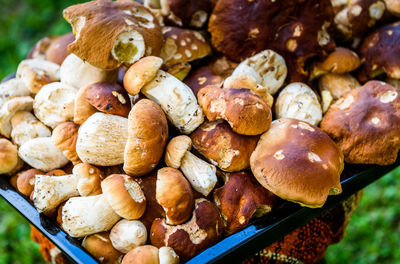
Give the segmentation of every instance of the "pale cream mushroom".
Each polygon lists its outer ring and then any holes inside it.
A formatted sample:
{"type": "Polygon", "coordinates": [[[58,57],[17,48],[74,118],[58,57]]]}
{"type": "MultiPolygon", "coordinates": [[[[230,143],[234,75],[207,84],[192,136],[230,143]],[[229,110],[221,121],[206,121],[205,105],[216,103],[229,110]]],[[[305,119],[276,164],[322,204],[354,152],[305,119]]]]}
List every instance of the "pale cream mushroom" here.
{"type": "Polygon", "coordinates": [[[127,253],[131,250],[139,246],[146,244],[147,240],[147,232],[146,228],[143,223],[137,220],[130,220],[122,219],[118,223],[114,225],[110,232],[110,239],[114,248],[123,253],[127,253]]]}
{"type": "Polygon", "coordinates": [[[0,83],[0,105],[3,105],[6,101],[15,97],[25,96],[29,96],[30,92],[22,80],[15,78],[14,78],[2,83],[0,83]]]}
{"type": "Polygon", "coordinates": [[[0,111],[0,134],[8,138],[10,137],[12,129],[11,120],[12,117],[19,111],[31,111],[33,106],[33,102],[34,102],[33,98],[29,96],[24,96],[22,97],[16,97],[11,99],[7,101],[1,106],[0,111]]]}
{"type": "Polygon", "coordinates": [[[11,133],[11,137],[13,141],[16,145],[20,146],[25,143],[31,139],[41,137],[51,137],[51,130],[35,117],[31,112],[25,111],[20,111],[15,114],[11,119],[12,129],[11,133]]]}

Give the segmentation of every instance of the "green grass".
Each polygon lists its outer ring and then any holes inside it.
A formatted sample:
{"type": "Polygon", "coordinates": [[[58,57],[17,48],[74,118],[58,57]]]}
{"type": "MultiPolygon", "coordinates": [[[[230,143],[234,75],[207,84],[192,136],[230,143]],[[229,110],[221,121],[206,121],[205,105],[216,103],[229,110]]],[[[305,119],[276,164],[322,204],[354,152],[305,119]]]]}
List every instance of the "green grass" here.
{"type": "MultiPolygon", "coordinates": [[[[355,213],[347,231],[347,235],[341,243],[331,246],[326,255],[327,263],[360,263],[364,264],[375,263],[400,263],[400,168],[394,173],[389,174],[377,182],[366,188],[360,205],[355,213]]],[[[47,0],[28,0],[22,1],[2,0],[0,11],[0,79],[9,74],[15,72],[19,62],[25,58],[32,45],[38,40],[47,35],[62,34],[70,31],[70,27],[63,19],[61,13],[63,8],[82,1],[70,0],[59,1],[47,0]]],[[[37,245],[30,240],[28,223],[4,201],[0,198],[0,264],[18,264],[43,263],[37,245]]]]}

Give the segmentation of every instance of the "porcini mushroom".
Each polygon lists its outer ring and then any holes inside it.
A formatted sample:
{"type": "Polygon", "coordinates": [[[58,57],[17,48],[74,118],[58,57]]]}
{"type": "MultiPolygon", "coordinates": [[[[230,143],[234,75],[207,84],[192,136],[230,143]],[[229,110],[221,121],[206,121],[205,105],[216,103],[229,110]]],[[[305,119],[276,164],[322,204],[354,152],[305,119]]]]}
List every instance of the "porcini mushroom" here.
{"type": "Polygon", "coordinates": [[[6,101],[15,97],[25,96],[29,96],[30,92],[23,82],[19,79],[15,78],[10,79],[10,80],[0,83],[0,105],[3,105],[6,101]]]}
{"type": "Polygon", "coordinates": [[[74,176],[77,180],[77,187],[76,187],[78,191],[81,196],[88,196],[97,195],[102,193],[101,186],[101,182],[105,177],[102,171],[98,168],[88,163],[80,163],[75,165],[72,172],[74,176]]]}
{"type": "Polygon", "coordinates": [[[96,234],[85,237],[82,242],[82,246],[91,254],[101,263],[108,264],[118,264],[122,261],[123,254],[114,248],[109,237],[109,232],[101,232],[96,234]]]}
{"type": "Polygon", "coordinates": [[[77,142],[79,126],[72,122],[65,122],[58,125],[53,131],[51,136],[53,144],[63,153],[65,157],[69,159],[74,165],[82,162],[78,156],[76,149],[76,142],[77,142]]]}
{"type": "Polygon", "coordinates": [[[151,245],[144,245],[146,246],[141,246],[134,249],[128,252],[124,257],[121,264],[151,264],[155,263],[164,264],[179,264],[179,257],[172,248],[168,247],[164,247],[158,248],[151,245]]]}
{"type": "Polygon", "coordinates": [[[166,150],[165,158],[165,162],[168,166],[176,169],[180,168],[187,179],[195,190],[206,196],[211,192],[217,183],[216,170],[215,166],[207,163],[190,152],[192,145],[191,139],[188,136],[182,135],[173,138],[168,144],[166,150]]]}
{"type": "Polygon", "coordinates": [[[283,118],[277,120],[272,123],[270,130],[263,134],[260,139],[255,150],[252,154],[250,159],[251,169],[255,177],[260,184],[273,193],[283,199],[295,202],[308,207],[322,207],[330,194],[340,194],[342,190],[340,182],[340,175],[344,166],[343,155],[339,148],[332,139],[320,129],[315,126],[299,120],[287,118],[283,118]]]}
{"type": "Polygon", "coordinates": [[[197,98],[198,91],[205,87],[209,85],[212,85],[220,87],[224,81],[223,77],[220,75],[214,72],[210,66],[203,66],[193,71],[184,79],[184,83],[191,88],[193,92],[196,96],[197,98]]]}
{"type": "Polygon", "coordinates": [[[123,253],[127,253],[131,250],[137,247],[144,245],[147,241],[147,231],[144,225],[140,221],[136,220],[129,220],[123,219],[116,223],[113,227],[110,232],[110,236],[109,237],[114,248],[123,253]]]}
{"type": "Polygon", "coordinates": [[[0,140],[0,175],[3,174],[7,174],[13,171],[16,166],[17,166],[18,162],[18,151],[16,146],[12,144],[9,140],[2,138],[0,140]]]}
{"type": "Polygon", "coordinates": [[[41,171],[36,169],[30,169],[19,173],[19,175],[16,183],[17,185],[17,190],[24,195],[28,197],[30,197],[34,189],[35,183],[35,179],[36,175],[41,175],[45,174],[41,171]]]}
{"type": "Polygon", "coordinates": [[[11,118],[11,122],[12,128],[11,133],[11,137],[13,141],[16,145],[20,146],[31,139],[41,137],[50,137],[51,133],[50,129],[37,119],[31,112],[25,111],[19,111],[11,118]]]}
{"type": "Polygon", "coordinates": [[[45,59],[48,61],[53,62],[59,65],[61,65],[65,59],[70,53],[67,48],[68,45],[72,43],[75,39],[75,38],[72,32],[70,32],[56,38],[52,41],[51,41],[46,50],[45,55],[45,59]]]}
{"type": "Polygon", "coordinates": [[[21,97],[16,97],[6,101],[2,106],[1,104],[0,113],[0,134],[8,138],[10,137],[12,129],[11,120],[11,119],[17,112],[22,111],[30,111],[32,110],[34,101],[32,97],[28,96],[23,96],[21,97]]]}

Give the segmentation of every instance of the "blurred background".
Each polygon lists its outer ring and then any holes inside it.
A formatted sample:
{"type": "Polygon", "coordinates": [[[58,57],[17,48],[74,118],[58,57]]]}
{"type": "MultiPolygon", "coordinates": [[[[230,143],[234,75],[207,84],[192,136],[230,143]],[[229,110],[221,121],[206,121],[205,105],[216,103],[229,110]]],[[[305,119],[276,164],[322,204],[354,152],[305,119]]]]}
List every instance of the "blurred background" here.
{"type": "MultiPolygon", "coordinates": [[[[400,167],[364,190],[363,198],[350,223],[344,239],[341,243],[330,246],[326,255],[326,263],[400,263],[400,167]]],[[[59,1],[47,0],[26,0],[22,1],[8,0],[0,0],[0,80],[7,75],[15,72],[20,61],[25,58],[33,44],[44,36],[53,35],[61,35],[71,30],[70,25],[62,18],[62,11],[65,7],[84,1],[70,0],[59,1]]],[[[0,198],[0,264],[17,264],[44,263],[38,250],[38,246],[31,241],[29,223],[12,209],[4,200],[0,198]]]]}

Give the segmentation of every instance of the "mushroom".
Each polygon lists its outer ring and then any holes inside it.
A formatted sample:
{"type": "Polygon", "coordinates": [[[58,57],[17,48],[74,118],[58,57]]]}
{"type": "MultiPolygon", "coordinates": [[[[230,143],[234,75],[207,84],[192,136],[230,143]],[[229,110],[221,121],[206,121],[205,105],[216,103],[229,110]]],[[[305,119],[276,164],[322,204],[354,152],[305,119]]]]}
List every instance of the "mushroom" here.
{"type": "Polygon", "coordinates": [[[145,209],[145,197],[138,184],[127,175],[113,174],[102,181],[101,185],[103,194],[85,197],[76,197],[70,198],[62,208],[62,227],[71,237],[82,237],[104,231],[110,230],[115,223],[122,217],[128,219],[137,219],[142,215],[145,209]]]}
{"type": "Polygon", "coordinates": [[[212,163],[225,171],[239,171],[248,168],[250,164],[250,156],[256,146],[259,137],[255,136],[246,136],[235,133],[227,123],[222,120],[211,122],[205,122],[190,135],[195,149],[212,163]]]}
{"type": "Polygon", "coordinates": [[[46,53],[49,47],[52,42],[59,38],[59,36],[48,36],[44,37],[34,44],[34,45],[30,50],[27,56],[27,59],[35,59],[46,60],[46,53]]]}
{"type": "Polygon", "coordinates": [[[191,72],[188,77],[184,79],[184,83],[189,87],[191,88],[193,92],[196,96],[197,98],[198,91],[207,86],[210,85],[221,87],[224,80],[222,76],[218,74],[215,73],[210,66],[203,66],[191,72]]]}
{"type": "Polygon", "coordinates": [[[398,17],[400,17],[400,2],[399,2],[396,0],[384,0],[384,1],[386,5],[387,10],[392,14],[398,17]]]}
{"type": "Polygon", "coordinates": [[[37,119],[31,112],[25,111],[19,111],[11,118],[11,122],[12,128],[11,133],[11,137],[13,141],[16,145],[20,146],[31,139],[41,137],[50,137],[51,133],[50,129],[37,119]]]}
{"type": "Polygon", "coordinates": [[[328,195],[341,193],[340,176],[344,166],[343,155],[339,148],[332,139],[320,129],[303,121],[287,118],[283,118],[274,121],[268,131],[262,135],[255,150],[252,154],[250,159],[251,169],[258,182],[264,187],[276,195],[283,199],[298,203],[303,206],[314,208],[322,207],[327,199],[328,195]]]}
{"type": "Polygon", "coordinates": [[[52,41],[51,41],[46,50],[45,55],[45,59],[48,61],[53,62],[59,65],[63,65],[62,64],[65,59],[70,53],[67,48],[68,45],[72,43],[75,39],[75,38],[72,32],[70,32],[58,37],[52,41]]]}
{"type": "Polygon", "coordinates": [[[190,152],[192,145],[192,140],[188,136],[182,135],[173,138],[168,144],[166,150],[165,158],[165,162],[168,166],[176,169],[180,168],[185,176],[193,187],[193,189],[206,196],[211,192],[217,183],[216,170],[215,166],[208,163],[199,158],[190,152]]]}
{"type": "Polygon", "coordinates": [[[228,173],[225,185],[219,188],[214,191],[214,200],[221,213],[224,223],[225,228],[224,229],[226,235],[229,235],[239,230],[248,225],[248,224],[253,217],[260,217],[270,212],[275,206],[277,204],[278,198],[263,187],[256,183],[253,176],[246,172],[228,173]]]}
{"type": "Polygon", "coordinates": [[[112,227],[109,237],[114,248],[121,252],[126,254],[131,250],[135,248],[146,244],[147,240],[147,232],[146,228],[140,221],[136,220],[130,220],[122,219],[112,227]]]}
{"type": "Polygon", "coordinates": [[[81,197],[82,196],[90,196],[97,195],[102,193],[101,186],[101,182],[105,177],[102,171],[96,167],[90,164],[85,162],[86,163],[80,163],[74,166],[72,173],[77,180],[77,189],[81,197]]]}
{"type": "Polygon", "coordinates": [[[86,98],[89,103],[99,111],[109,114],[118,115],[124,117],[128,117],[131,107],[130,99],[127,93],[123,87],[115,83],[100,82],[89,85],[86,91],[86,98]]]}
{"type": "Polygon", "coordinates": [[[71,86],[59,82],[55,82],[50,84],[43,86],[41,90],[37,93],[33,107],[34,112],[36,117],[46,125],[54,129],[58,125],[64,122],[68,121],[72,121],[74,114],[74,108],[75,98],[77,90],[71,86]]]}
{"type": "Polygon", "coordinates": [[[6,101],[15,97],[25,96],[29,96],[30,92],[25,85],[20,79],[13,78],[9,80],[1,83],[0,84],[0,105],[3,105],[6,101]]]}
{"type": "Polygon", "coordinates": [[[156,18],[149,10],[137,2],[125,0],[117,1],[103,0],[100,0],[74,5],[67,8],[63,11],[64,18],[71,24],[76,40],[68,46],[69,51],[75,54],[82,59],[99,68],[104,69],[115,69],[124,64],[130,65],[144,56],[155,55],[159,55],[163,40],[160,27],[156,18]]]}
{"type": "Polygon", "coordinates": [[[118,72],[115,70],[104,70],[96,67],[92,65],[88,62],[81,59],[74,54],[70,54],[63,62],[60,67],[60,78],[61,82],[72,86],[77,89],[81,89],[93,83],[100,82],[116,82],[117,80],[118,72]]]}
{"type": "Polygon", "coordinates": [[[121,264],[151,264],[155,263],[164,264],[179,264],[179,257],[172,248],[168,247],[164,247],[158,248],[151,245],[146,245],[138,247],[128,252],[124,257],[121,264]]]}
{"type": "Polygon", "coordinates": [[[4,138],[0,138],[0,175],[3,174],[7,174],[11,172],[17,167],[18,163],[18,151],[16,146],[14,145],[8,140],[4,138]]]}
{"type": "Polygon", "coordinates": [[[35,94],[39,92],[43,86],[52,82],[59,81],[60,77],[60,66],[52,62],[47,61],[38,59],[28,59],[24,60],[19,64],[16,75],[18,79],[20,79],[30,91],[31,93],[35,94]]]}
{"type": "Polygon", "coordinates": [[[30,169],[19,173],[19,175],[16,184],[17,184],[17,188],[19,192],[28,197],[30,197],[34,189],[35,183],[35,179],[36,175],[42,175],[45,173],[41,171],[36,169],[30,169]]]}
{"type": "Polygon", "coordinates": [[[31,111],[33,107],[33,104],[34,100],[29,96],[23,96],[21,97],[16,97],[6,101],[2,106],[1,104],[0,113],[0,134],[8,138],[10,137],[12,129],[11,120],[11,119],[17,112],[22,111],[31,111]]]}
{"type": "Polygon", "coordinates": [[[80,88],[76,95],[75,99],[74,110],[74,115],[73,120],[75,124],[81,125],[92,115],[97,112],[97,109],[92,105],[88,102],[86,94],[90,87],[90,83],[89,85],[80,88]]]}
{"type": "Polygon", "coordinates": [[[270,49],[281,55],[285,60],[288,70],[288,78],[290,82],[297,81],[305,81],[309,75],[305,68],[307,60],[316,57],[322,57],[335,48],[334,39],[329,35],[330,28],[333,23],[333,10],[330,0],[289,1],[267,1],[227,0],[218,0],[209,21],[208,29],[210,33],[213,46],[230,59],[236,61],[241,61],[252,56],[257,53],[266,49],[270,49]],[[260,21],[268,21],[268,23],[260,23],[260,21]]]}
{"type": "Polygon", "coordinates": [[[370,79],[374,78],[384,72],[389,78],[400,79],[400,49],[397,44],[400,40],[400,22],[397,23],[384,26],[379,28],[367,36],[362,43],[359,52],[362,63],[358,73],[358,78],[361,82],[365,82],[370,79]]]}
{"type": "Polygon", "coordinates": [[[166,219],[166,223],[170,225],[176,225],[181,224],[185,222],[190,218],[194,205],[193,193],[191,187],[189,183],[178,169],[165,167],[157,171],[156,195],[156,199],[158,203],[162,206],[165,212],[166,219]]]}
{"type": "Polygon", "coordinates": [[[82,162],[78,156],[76,149],[76,144],[78,136],[79,125],[72,122],[65,122],[58,125],[53,131],[51,136],[53,144],[61,151],[62,151],[63,155],[75,165],[82,162]]]}
{"type": "Polygon", "coordinates": [[[199,103],[203,110],[208,120],[211,121],[222,119],[226,120],[236,133],[244,135],[258,135],[268,130],[272,119],[272,114],[269,105],[260,97],[252,92],[250,89],[232,89],[226,88],[222,89],[210,86],[200,90],[198,94],[199,103]]]}
{"type": "Polygon", "coordinates": [[[128,119],[123,117],[97,112],[89,117],[81,126],[78,132],[78,136],[76,144],[76,151],[79,157],[83,162],[87,162],[94,165],[103,166],[112,166],[124,163],[124,150],[128,137],[128,119]]]}
{"type": "Polygon", "coordinates": [[[106,264],[118,264],[122,261],[123,254],[114,248],[109,237],[109,232],[102,232],[85,237],[82,242],[82,246],[101,263],[106,264]]]}
{"type": "Polygon", "coordinates": [[[18,153],[21,159],[22,159],[28,164],[32,167],[46,172],[65,166],[69,161],[63,154],[63,153],[56,148],[53,143],[50,137],[40,137],[31,139],[20,146],[18,153]]]}
{"type": "Polygon", "coordinates": [[[124,171],[128,174],[135,177],[145,175],[152,171],[157,165],[163,154],[164,149],[168,136],[168,124],[164,113],[160,107],[155,103],[147,99],[143,99],[134,105],[129,115],[128,122],[128,139],[125,147],[124,156],[124,171]]]}
{"type": "Polygon", "coordinates": [[[330,105],[341,97],[346,93],[361,86],[355,77],[349,74],[343,74],[327,73],[320,77],[318,84],[319,84],[319,89],[321,94],[323,114],[327,111],[330,105]]]}
{"type": "Polygon", "coordinates": [[[203,36],[198,32],[194,30],[184,29],[179,28],[175,27],[163,27],[162,30],[163,36],[165,41],[161,50],[160,56],[164,61],[165,66],[171,66],[180,63],[186,62],[190,62],[207,56],[211,54],[211,48],[203,36]]]}
{"type": "Polygon", "coordinates": [[[172,248],[180,257],[184,262],[215,243],[220,239],[223,233],[223,223],[218,208],[211,202],[203,198],[195,200],[195,207],[192,218],[184,224],[173,226],[166,224],[166,219],[157,219],[153,222],[150,233],[151,244],[157,247],[167,246],[172,248]]]}
{"type": "Polygon", "coordinates": [[[269,101],[269,94],[273,95],[282,87],[287,75],[287,69],[285,61],[279,54],[271,50],[264,50],[251,57],[248,58],[241,62],[235,69],[231,76],[226,79],[224,83],[224,88],[248,88],[257,94],[267,102],[269,101]]]}
{"type": "Polygon", "coordinates": [[[314,125],[318,125],[322,118],[322,108],[314,91],[304,83],[291,83],[282,90],[279,95],[276,101],[275,108],[275,113],[277,118],[293,118],[307,122],[314,125]]]}
{"type": "Polygon", "coordinates": [[[321,123],[321,127],[339,146],[343,152],[346,162],[360,164],[369,164],[388,165],[395,162],[400,148],[400,91],[386,83],[378,81],[369,81],[365,85],[346,94],[329,108],[321,123]]]}

